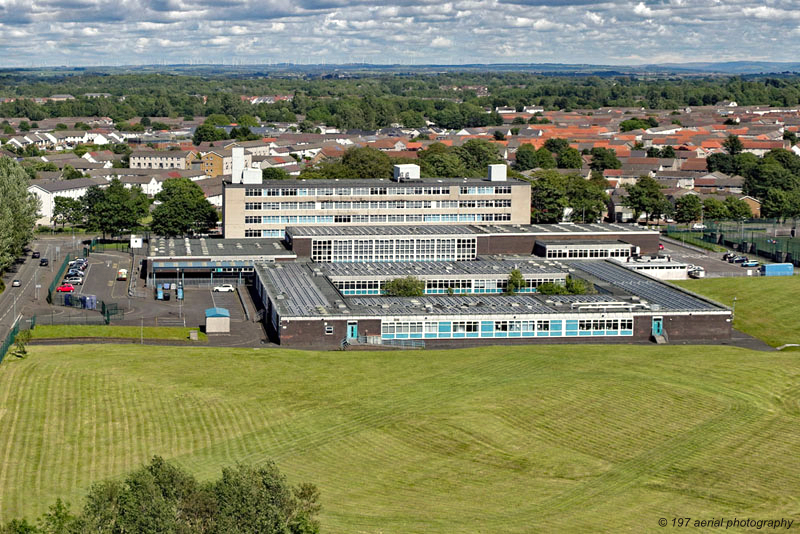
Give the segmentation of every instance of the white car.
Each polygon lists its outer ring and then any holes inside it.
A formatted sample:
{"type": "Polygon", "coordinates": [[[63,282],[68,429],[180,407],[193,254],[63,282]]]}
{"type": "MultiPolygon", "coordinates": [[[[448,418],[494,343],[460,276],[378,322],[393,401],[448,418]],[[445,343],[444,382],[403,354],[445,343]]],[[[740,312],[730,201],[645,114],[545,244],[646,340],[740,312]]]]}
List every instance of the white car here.
{"type": "Polygon", "coordinates": [[[696,223],[692,225],[692,229],[695,230],[704,230],[707,228],[706,225],[705,225],[701,223],[696,223]]]}
{"type": "Polygon", "coordinates": [[[230,284],[222,284],[224,285],[216,286],[213,288],[213,292],[234,292],[235,290],[234,286],[230,284]]]}

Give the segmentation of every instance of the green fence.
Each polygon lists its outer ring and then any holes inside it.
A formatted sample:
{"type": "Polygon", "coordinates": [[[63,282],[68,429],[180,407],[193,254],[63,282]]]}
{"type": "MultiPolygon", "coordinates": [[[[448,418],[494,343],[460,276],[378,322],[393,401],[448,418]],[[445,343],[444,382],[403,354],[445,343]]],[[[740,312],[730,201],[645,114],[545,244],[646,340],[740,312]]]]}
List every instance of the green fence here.
{"type": "Polygon", "coordinates": [[[103,240],[95,236],[89,243],[85,250],[88,253],[113,250],[113,251],[130,252],[130,241],[123,241],[103,240]]]}
{"type": "Polygon", "coordinates": [[[68,253],[65,257],[61,265],[58,270],[54,279],[50,285],[48,289],[47,302],[53,304],[53,295],[55,294],[55,290],[61,283],[64,274],[67,270],[69,262],[72,260],[73,256],[68,253]]]}
{"type": "Polygon", "coordinates": [[[794,224],[767,220],[754,220],[750,221],[710,223],[703,232],[703,240],[742,252],[744,254],[754,254],[780,262],[790,262],[800,266],[800,239],[794,236],[794,224]]]}
{"type": "Polygon", "coordinates": [[[8,351],[13,344],[20,329],[18,320],[14,324],[0,347],[0,364],[3,360],[8,351]]]}

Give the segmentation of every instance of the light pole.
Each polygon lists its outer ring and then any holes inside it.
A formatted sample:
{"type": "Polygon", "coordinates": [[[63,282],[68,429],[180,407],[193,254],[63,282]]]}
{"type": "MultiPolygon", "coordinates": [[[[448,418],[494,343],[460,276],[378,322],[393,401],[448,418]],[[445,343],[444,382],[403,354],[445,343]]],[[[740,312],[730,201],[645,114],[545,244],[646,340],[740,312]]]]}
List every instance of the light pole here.
{"type": "Polygon", "coordinates": [[[733,322],[735,318],[735,308],[737,300],[737,299],[735,296],[733,299],[732,314],[731,318],[733,324],[733,322]]]}

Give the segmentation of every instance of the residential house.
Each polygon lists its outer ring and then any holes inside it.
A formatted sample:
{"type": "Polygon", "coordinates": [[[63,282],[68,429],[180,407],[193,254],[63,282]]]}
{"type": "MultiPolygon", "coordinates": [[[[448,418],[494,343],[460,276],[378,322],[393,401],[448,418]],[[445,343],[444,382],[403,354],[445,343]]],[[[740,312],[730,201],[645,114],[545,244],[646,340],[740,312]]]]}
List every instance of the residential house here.
{"type": "Polygon", "coordinates": [[[40,201],[39,218],[36,223],[42,225],[51,225],[52,221],[55,199],[58,196],[76,199],[85,195],[89,187],[96,186],[103,186],[107,185],[107,181],[101,178],[81,178],[83,179],[50,181],[42,180],[36,180],[28,187],[28,191],[34,194],[40,201]]]}
{"type": "Polygon", "coordinates": [[[190,169],[192,161],[196,159],[196,153],[193,151],[163,151],[142,150],[132,152],[130,156],[130,168],[135,169],[190,169]]]}

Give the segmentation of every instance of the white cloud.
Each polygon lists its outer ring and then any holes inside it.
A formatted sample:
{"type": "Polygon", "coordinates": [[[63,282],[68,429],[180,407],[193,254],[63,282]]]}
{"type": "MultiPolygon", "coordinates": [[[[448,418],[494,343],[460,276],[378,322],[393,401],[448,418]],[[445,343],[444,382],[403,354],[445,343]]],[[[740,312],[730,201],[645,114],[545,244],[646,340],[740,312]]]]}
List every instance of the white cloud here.
{"type": "Polygon", "coordinates": [[[452,46],[452,40],[444,37],[439,36],[435,38],[430,42],[431,46],[439,48],[444,48],[452,46]]]}

